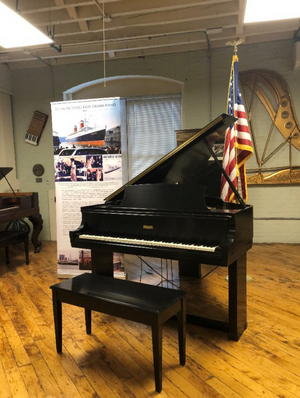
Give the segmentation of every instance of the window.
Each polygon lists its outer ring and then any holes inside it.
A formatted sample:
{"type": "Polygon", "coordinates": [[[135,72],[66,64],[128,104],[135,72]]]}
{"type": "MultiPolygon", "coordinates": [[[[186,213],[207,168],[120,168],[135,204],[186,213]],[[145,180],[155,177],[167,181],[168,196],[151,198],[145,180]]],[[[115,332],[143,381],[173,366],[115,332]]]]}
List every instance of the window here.
{"type": "Polygon", "coordinates": [[[181,129],[181,95],[170,95],[168,96],[161,96],[126,99],[127,127],[127,168],[128,180],[133,178],[166,154],[176,147],[176,137],[175,130],[181,129]]]}

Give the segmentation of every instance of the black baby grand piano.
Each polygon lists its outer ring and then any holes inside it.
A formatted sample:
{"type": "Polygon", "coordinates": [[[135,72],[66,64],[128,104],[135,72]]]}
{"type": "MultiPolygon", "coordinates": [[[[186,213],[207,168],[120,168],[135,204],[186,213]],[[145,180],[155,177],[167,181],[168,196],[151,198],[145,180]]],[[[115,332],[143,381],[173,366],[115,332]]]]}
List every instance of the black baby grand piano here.
{"type": "Polygon", "coordinates": [[[224,266],[228,267],[229,283],[229,301],[228,322],[215,321],[189,315],[186,320],[228,331],[230,340],[238,340],[246,327],[246,252],[252,247],[253,225],[252,206],[246,205],[236,192],[238,204],[225,203],[219,198],[221,165],[214,154],[213,148],[214,142],[223,135],[225,130],[235,119],[230,116],[223,114],[181,145],[162,158],[139,175],[109,196],[104,204],[82,207],[82,225],[75,231],[70,232],[71,246],[91,249],[93,273],[113,276],[112,252],[119,252],[178,260],[180,273],[196,268],[201,263],[224,266]]]}

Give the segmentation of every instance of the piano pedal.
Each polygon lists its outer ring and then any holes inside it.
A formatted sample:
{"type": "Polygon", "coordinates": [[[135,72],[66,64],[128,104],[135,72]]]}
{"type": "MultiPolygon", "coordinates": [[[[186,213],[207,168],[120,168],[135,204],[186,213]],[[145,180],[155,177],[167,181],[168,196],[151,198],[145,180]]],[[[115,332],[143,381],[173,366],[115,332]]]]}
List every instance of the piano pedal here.
{"type": "MultiPolygon", "coordinates": [[[[253,281],[253,277],[252,277],[248,275],[246,277],[246,282],[252,282],[253,281]]],[[[228,274],[225,278],[225,279],[228,283],[229,279],[229,275],[228,274]]]]}

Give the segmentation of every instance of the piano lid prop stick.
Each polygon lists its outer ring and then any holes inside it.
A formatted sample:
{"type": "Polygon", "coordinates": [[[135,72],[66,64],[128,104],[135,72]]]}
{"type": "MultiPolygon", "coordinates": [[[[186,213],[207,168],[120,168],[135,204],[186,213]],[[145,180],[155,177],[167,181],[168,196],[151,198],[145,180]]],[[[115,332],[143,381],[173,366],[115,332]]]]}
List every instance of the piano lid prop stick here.
{"type": "Polygon", "coordinates": [[[243,199],[237,190],[227,174],[223,168],[221,163],[217,157],[213,150],[207,141],[205,137],[204,140],[204,142],[217,164],[225,178],[233,191],[236,197],[239,201],[243,208],[245,208],[247,207],[243,199]]]}

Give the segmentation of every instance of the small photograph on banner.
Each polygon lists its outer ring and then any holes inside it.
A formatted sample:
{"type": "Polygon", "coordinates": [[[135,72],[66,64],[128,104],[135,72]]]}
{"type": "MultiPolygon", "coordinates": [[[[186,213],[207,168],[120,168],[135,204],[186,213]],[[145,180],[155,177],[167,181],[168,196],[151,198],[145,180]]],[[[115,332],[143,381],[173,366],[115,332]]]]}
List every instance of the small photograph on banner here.
{"type": "Polygon", "coordinates": [[[111,181],[118,180],[122,179],[122,158],[118,155],[109,155],[104,158],[103,164],[104,180],[107,181],[111,181]]]}
{"type": "MultiPolygon", "coordinates": [[[[97,154],[96,148],[100,149],[106,153],[110,154],[121,153],[121,127],[114,118],[111,117],[112,111],[108,115],[108,111],[106,108],[106,114],[110,119],[106,120],[101,118],[100,111],[90,110],[88,114],[85,109],[82,114],[82,119],[74,124],[79,112],[71,112],[73,108],[68,106],[69,110],[70,120],[69,119],[64,124],[64,128],[56,127],[61,131],[53,131],[53,137],[54,155],[65,156],[70,156],[78,154],[97,154]]],[[[88,107],[90,105],[84,105],[88,107]]]]}
{"type": "Polygon", "coordinates": [[[55,181],[65,182],[72,181],[87,181],[86,166],[86,156],[75,156],[73,157],[62,157],[55,159],[55,162],[54,166],[55,170],[55,181]]]}

